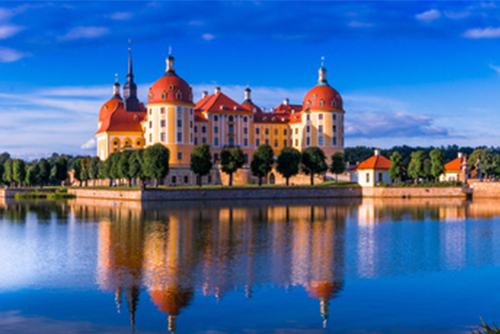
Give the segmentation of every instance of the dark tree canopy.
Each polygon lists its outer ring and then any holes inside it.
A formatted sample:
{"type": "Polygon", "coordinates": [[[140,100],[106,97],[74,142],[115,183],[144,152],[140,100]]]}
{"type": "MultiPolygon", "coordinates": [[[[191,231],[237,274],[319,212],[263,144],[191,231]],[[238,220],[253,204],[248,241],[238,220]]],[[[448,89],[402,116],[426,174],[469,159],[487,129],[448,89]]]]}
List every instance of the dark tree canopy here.
{"type": "Polygon", "coordinates": [[[147,177],[155,180],[155,186],[159,185],[158,184],[158,179],[164,179],[168,175],[169,169],[169,157],[170,153],[167,147],[159,143],[154,145],[147,147],[144,152],[144,173],[147,177]]]}
{"type": "Polygon", "coordinates": [[[444,165],[445,163],[443,151],[440,149],[435,149],[430,152],[431,166],[431,175],[437,180],[445,171],[444,165]]]}
{"type": "Polygon", "coordinates": [[[344,156],[341,152],[337,152],[332,155],[332,163],[330,169],[330,171],[334,174],[336,174],[336,178],[338,181],[338,174],[340,174],[344,172],[345,171],[345,167],[344,156]]]}
{"type": "Polygon", "coordinates": [[[259,177],[259,185],[263,184],[262,183],[262,178],[266,176],[272,169],[274,162],[274,154],[273,150],[271,146],[267,144],[262,144],[264,145],[260,145],[254,154],[250,165],[251,169],[253,175],[259,177]]]}
{"type": "Polygon", "coordinates": [[[45,159],[42,159],[38,162],[39,168],[38,182],[43,185],[47,184],[49,182],[51,169],[50,163],[45,159]]]}
{"type": "Polygon", "coordinates": [[[389,169],[389,176],[391,179],[396,181],[402,177],[403,173],[401,161],[401,157],[400,153],[396,151],[392,154],[391,159],[391,165],[389,169]]]}
{"type": "Polygon", "coordinates": [[[301,159],[301,153],[297,149],[290,147],[284,147],[280,152],[277,158],[277,162],[276,169],[286,180],[286,185],[289,186],[289,178],[297,175],[299,171],[299,167],[301,159]]]}
{"type": "Polygon", "coordinates": [[[13,165],[13,176],[14,182],[17,182],[19,187],[25,180],[26,174],[26,166],[24,161],[20,159],[15,159],[13,165]]]}
{"type": "Polygon", "coordinates": [[[425,151],[416,151],[411,154],[411,160],[408,169],[408,175],[416,181],[417,183],[419,178],[425,177],[424,170],[425,151]]]}
{"type": "Polygon", "coordinates": [[[229,185],[232,186],[232,179],[233,175],[237,170],[243,166],[244,162],[244,155],[241,149],[237,148],[230,148],[228,149],[223,149],[221,153],[221,158],[220,162],[223,172],[229,175],[229,185]]]}
{"type": "Polygon", "coordinates": [[[196,146],[193,150],[191,154],[190,168],[198,177],[198,183],[200,187],[202,184],[202,177],[210,174],[213,165],[212,160],[212,156],[210,152],[210,148],[208,144],[201,144],[196,146]]]}
{"type": "Polygon", "coordinates": [[[308,147],[302,152],[301,163],[301,168],[304,173],[311,176],[311,185],[315,184],[314,183],[314,175],[323,173],[327,171],[328,167],[326,163],[326,158],[323,151],[317,147],[308,147]]]}

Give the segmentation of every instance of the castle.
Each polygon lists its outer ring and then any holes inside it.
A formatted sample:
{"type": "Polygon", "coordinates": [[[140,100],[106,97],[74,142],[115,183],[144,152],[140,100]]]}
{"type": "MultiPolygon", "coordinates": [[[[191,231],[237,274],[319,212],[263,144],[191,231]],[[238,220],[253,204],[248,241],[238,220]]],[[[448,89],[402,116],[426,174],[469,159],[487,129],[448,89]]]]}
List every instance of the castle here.
{"type": "MultiPolygon", "coordinates": [[[[244,152],[246,164],[250,163],[253,154],[260,144],[268,144],[272,147],[276,156],[283,147],[292,146],[300,151],[311,146],[321,147],[329,161],[334,152],[343,152],[344,144],[344,117],[343,102],[339,93],[327,83],[326,68],[322,65],[319,70],[319,77],[317,85],[308,91],[301,104],[291,104],[288,99],[269,112],[265,112],[252,101],[250,88],[244,89],[244,102],[238,103],[226,95],[217,87],[212,95],[204,91],[200,100],[195,103],[192,89],[189,84],[176,73],[173,57],[170,53],[166,60],[166,73],[149,88],[147,104],[142,103],[137,96],[137,87],[134,81],[131,50],[129,49],[128,69],[127,80],[123,87],[123,98],[118,81],[113,85],[113,97],[100,108],[97,136],[97,156],[104,161],[111,153],[129,149],[141,149],[160,142],[170,150],[170,162],[172,178],[165,183],[170,184],[195,184],[194,176],[189,169],[191,151],[197,144],[206,143],[210,146],[215,163],[219,160],[220,154],[224,148],[238,147],[244,152]]],[[[220,179],[211,175],[207,178],[207,183],[220,183],[220,179]]]]}

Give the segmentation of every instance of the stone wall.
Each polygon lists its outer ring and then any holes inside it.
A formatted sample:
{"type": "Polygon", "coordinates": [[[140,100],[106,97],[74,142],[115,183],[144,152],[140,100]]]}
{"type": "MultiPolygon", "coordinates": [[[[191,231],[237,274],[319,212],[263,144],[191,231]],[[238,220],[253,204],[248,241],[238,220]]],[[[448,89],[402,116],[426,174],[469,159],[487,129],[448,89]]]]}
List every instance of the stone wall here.
{"type": "Polygon", "coordinates": [[[29,189],[10,189],[0,188],[0,198],[14,198],[16,193],[26,193],[39,192],[46,193],[53,192],[53,190],[51,189],[46,189],[42,188],[36,189],[31,188],[29,189]]]}
{"type": "Polygon", "coordinates": [[[466,198],[468,193],[470,195],[470,189],[459,187],[389,187],[362,187],[363,197],[386,198],[426,198],[453,197],[466,198]]]}
{"type": "Polygon", "coordinates": [[[472,182],[471,181],[470,186],[473,191],[473,197],[476,198],[500,198],[500,182],[472,182]]]}
{"type": "Polygon", "coordinates": [[[68,193],[73,194],[78,198],[87,198],[102,199],[125,200],[133,200],[140,201],[142,198],[142,194],[140,190],[118,190],[98,189],[72,188],[68,189],[68,193]]]}

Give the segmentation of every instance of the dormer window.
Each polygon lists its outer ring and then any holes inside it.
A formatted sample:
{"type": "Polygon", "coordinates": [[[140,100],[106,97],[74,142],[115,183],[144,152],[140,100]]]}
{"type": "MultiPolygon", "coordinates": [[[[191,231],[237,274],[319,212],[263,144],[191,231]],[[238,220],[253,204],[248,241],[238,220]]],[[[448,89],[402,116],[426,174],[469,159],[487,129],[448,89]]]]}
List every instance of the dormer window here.
{"type": "Polygon", "coordinates": [[[314,94],[312,98],[315,99],[316,99],[316,94],[314,94]]]}
{"type": "Polygon", "coordinates": [[[311,104],[311,102],[309,101],[307,101],[306,106],[308,108],[310,108],[311,104]]]}
{"type": "Polygon", "coordinates": [[[182,97],[182,96],[181,92],[177,92],[176,95],[176,97],[179,101],[182,97]]]}
{"type": "Polygon", "coordinates": [[[332,103],[332,107],[335,108],[337,107],[337,104],[335,100],[333,100],[332,103]]]}
{"type": "Polygon", "coordinates": [[[319,102],[319,107],[323,107],[324,106],[324,102],[325,101],[321,100],[319,102]]]}
{"type": "Polygon", "coordinates": [[[164,91],[163,90],[161,97],[161,99],[165,100],[167,96],[167,93],[164,91]]]}
{"type": "Polygon", "coordinates": [[[106,106],[103,107],[105,108],[103,108],[105,112],[108,108],[107,104],[106,106]]]}
{"type": "Polygon", "coordinates": [[[172,85],[171,86],[170,84],[169,89],[171,92],[174,88],[174,86],[172,85]]]}

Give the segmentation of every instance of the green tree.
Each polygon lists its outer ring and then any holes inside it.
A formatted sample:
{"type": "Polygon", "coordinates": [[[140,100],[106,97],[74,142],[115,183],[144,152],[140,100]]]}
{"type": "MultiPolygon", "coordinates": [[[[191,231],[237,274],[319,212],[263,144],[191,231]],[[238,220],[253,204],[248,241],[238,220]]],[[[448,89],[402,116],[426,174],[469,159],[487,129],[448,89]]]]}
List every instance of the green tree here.
{"type": "Polygon", "coordinates": [[[92,157],[89,163],[88,170],[88,175],[89,179],[94,180],[98,179],[99,165],[100,159],[97,157],[92,157]]]}
{"type": "Polygon", "coordinates": [[[444,155],[442,150],[440,149],[435,149],[430,152],[431,165],[431,174],[435,179],[436,183],[441,175],[445,172],[444,163],[444,155]]]}
{"type": "Polygon", "coordinates": [[[49,181],[51,171],[51,167],[49,163],[46,159],[41,159],[38,163],[39,169],[39,173],[37,179],[39,180],[37,180],[42,188],[44,184],[45,186],[49,181]]]}
{"type": "Polygon", "coordinates": [[[280,152],[277,158],[277,163],[276,168],[277,172],[281,174],[286,180],[286,185],[289,186],[289,178],[294,176],[298,174],[299,170],[299,166],[301,161],[301,156],[300,152],[296,149],[292,147],[284,147],[280,152]]]}
{"type": "Polygon", "coordinates": [[[3,163],[0,163],[0,184],[4,182],[3,180],[4,180],[3,176],[4,176],[5,169],[3,163]]]}
{"type": "Polygon", "coordinates": [[[328,168],[325,160],[326,160],[324,153],[320,148],[316,147],[308,147],[302,152],[301,163],[301,169],[306,175],[310,175],[311,181],[311,185],[314,185],[314,175],[324,173],[328,168]]]}
{"type": "Polygon", "coordinates": [[[408,167],[408,175],[412,178],[413,178],[415,183],[418,183],[418,179],[425,176],[424,173],[424,163],[425,155],[424,151],[416,151],[411,154],[411,160],[408,167]]]}
{"type": "Polygon", "coordinates": [[[82,185],[82,180],[81,176],[82,168],[81,163],[82,159],[77,159],[74,161],[73,168],[74,173],[73,175],[74,179],[78,181],[80,188],[82,185]]]}
{"type": "Polygon", "coordinates": [[[0,154],[0,162],[1,164],[5,164],[6,161],[10,159],[10,154],[8,152],[4,152],[0,154]]]}
{"type": "Polygon", "coordinates": [[[81,179],[84,183],[85,181],[85,186],[88,186],[88,182],[89,178],[88,170],[90,159],[88,158],[82,158],[80,161],[81,167],[81,171],[80,173],[81,179]]]}
{"type": "Polygon", "coordinates": [[[170,153],[167,147],[159,143],[154,145],[147,147],[144,152],[144,172],[145,176],[154,180],[155,187],[159,186],[158,185],[158,179],[164,179],[168,175],[169,169],[169,157],[170,153]]]}
{"type": "Polygon", "coordinates": [[[98,166],[98,179],[100,180],[104,180],[109,179],[109,186],[111,186],[111,180],[109,176],[109,172],[111,161],[108,157],[108,159],[104,161],[99,161],[98,166]]]}
{"type": "Polygon", "coordinates": [[[389,169],[389,175],[392,181],[397,183],[397,180],[401,178],[403,173],[402,165],[401,161],[402,159],[400,153],[396,151],[392,154],[391,159],[391,165],[389,169]]]}
{"type": "Polygon", "coordinates": [[[132,177],[130,174],[130,165],[129,161],[131,154],[132,156],[133,151],[129,150],[127,150],[121,152],[120,158],[118,162],[118,175],[120,179],[127,179],[128,181],[128,185],[131,186],[132,184],[132,177]]]}
{"type": "Polygon", "coordinates": [[[37,183],[39,179],[38,178],[40,172],[38,164],[33,164],[33,165],[27,168],[25,183],[29,185],[27,186],[32,186],[37,183]]]}
{"type": "Polygon", "coordinates": [[[493,175],[496,169],[494,155],[488,150],[484,150],[481,156],[481,160],[480,167],[486,174],[489,177],[493,175]]]}
{"type": "Polygon", "coordinates": [[[9,185],[10,186],[12,186],[13,181],[14,183],[13,170],[13,160],[9,159],[5,162],[4,167],[3,181],[9,185]]]}
{"type": "Polygon", "coordinates": [[[54,165],[51,171],[51,178],[53,182],[53,183],[57,183],[60,184],[67,179],[68,175],[68,162],[65,156],[60,156],[55,160],[54,165]]]}
{"type": "Polygon", "coordinates": [[[213,165],[212,160],[212,156],[210,152],[210,147],[206,144],[201,144],[196,146],[193,150],[191,154],[190,168],[198,177],[198,184],[201,188],[202,184],[202,177],[210,174],[213,165]]]}
{"type": "MultiPolygon", "coordinates": [[[[484,148],[477,148],[479,149],[475,149],[469,156],[469,161],[470,169],[471,171],[476,169],[477,158],[482,156],[486,150],[487,152],[488,150],[484,148]]],[[[480,168],[482,168],[481,165],[480,168]]]]}
{"type": "Polygon", "coordinates": [[[272,169],[274,162],[274,154],[273,150],[271,146],[267,144],[262,144],[264,145],[260,145],[254,154],[250,165],[251,169],[253,175],[259,177],[259,187],[262,183],[262,178],[267,176],[267,175],[272,169]]]}
{"type": "Polygon", "coordinates": [[[142,149],[138,149],[140,150],[135,150],[129,158],[129,164],[130,176],[133,178],[141,181],[141,187],[143,191],[145,189],[144,182],[146,178],[146,177],[144,173],[144,150],[142,149]]]}
{"type": "Polygon", "coordinates": [[[424,161],[423,168],[423,178],[426,180],[430,180],[432,177],[432,164],[430,159],[426,158],[424,161]]]}
{"type": "Polygon", "coordinates": [[[341,152],[337,152],[332,155],[331,160],[332,158],[332,163],[330,169],[331,172],[336,175],[336,180],[338,183],[338,174],[340,174],[344,172],[345,171],[345,167],[344,156],[341,152]]]}
{"type": "Polygon", "coordinates": [[[110,179],[115,180],[116,180],[116,185],[119,186],[120,184],[119,180],[120,176],[119,171],[119,164],[121,156],[121,152],[117,152],[113,153],[108,157],[110,165],[109,170],[109,175],[110,179]]]}
{"type": "Polygon", "coordinates": [[[26,165],[24,161],[20,159],[15,159],[13,165],[13,174],[14,182],[18,182],[18,187],[21,187],[23,182],[25,181],[26,173],[26,165]]]}
{"type": "Polygon", "coordinates": [[[244,162],[244,155],[241,149],[237,148],[232,148],[228,149],[223,149],[221,153],[221,158],[220,162],[223,172],[229,175],[229,186],[232,186],[233,175],[237,170],[243,166],[244,162]]]}

